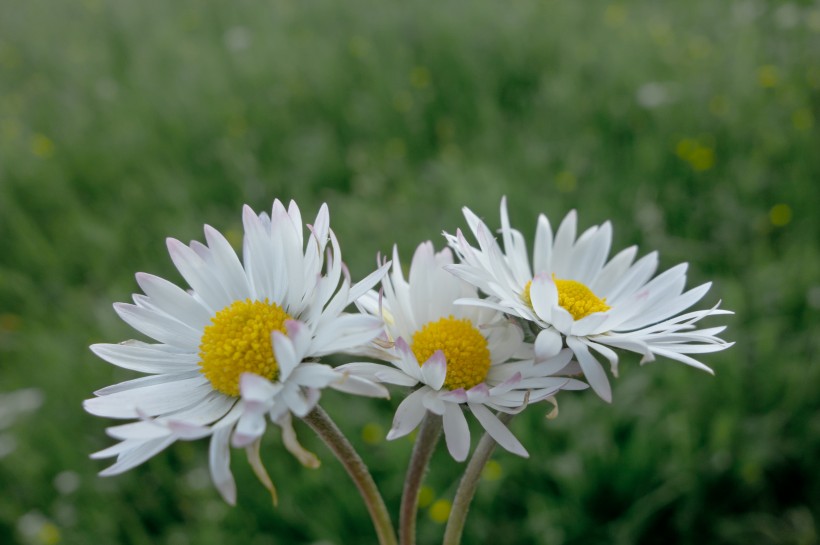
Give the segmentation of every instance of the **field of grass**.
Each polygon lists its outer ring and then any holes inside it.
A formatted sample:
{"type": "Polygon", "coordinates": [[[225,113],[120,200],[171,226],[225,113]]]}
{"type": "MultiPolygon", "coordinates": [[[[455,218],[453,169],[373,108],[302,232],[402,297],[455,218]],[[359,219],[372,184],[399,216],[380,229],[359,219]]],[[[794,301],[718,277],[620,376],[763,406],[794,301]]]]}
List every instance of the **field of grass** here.
{"type": "MultiPolygon", "coordinates": [[[[467,205],[496,227],[499,199],[506,194],[514,221],[529,238],[540,211],[555,221],[576,207],[582,228],[612,219],[616,249],[638,243],[642,254],[659,249],[662,268],[689,261],[689,284],[716,283],[702,304],[734,309],[725,337],[738,345],[703,359],[717,371],[714,377],[666,360],[639,368],[637,358],[625,358],[610,407],[589,393],[562,395],[559,419],[547,421],[536,407],[513,421],[512,428],[533,455],[528,461],[499,451],[487,471],[468,521],[464,544],[814,544],[820,542],[820,70],[820,3],[752,0],[671,2],[546,0],[410,2],[250,1],[0,0],[0,392],[37,387],[42,406],[14,418],[0,406],[0,543],[25,545],[86,544],[373,544],[367,515],[342,469],[304,425],[296,427],[301,439],[325,461],[319,470],[304,469],[283,450],[278,433],[269,433],[262,454],[281,495],[278,509],[237,455],[238,507],[224,505],[207,477],[207,442],[179,443],[146,464],[114,479],[95,476],[105,465],[87,455],[108,445],[104,420],[85,414],[80,404],[95,388],[137,376],[97,360],[86,346],[137,336],[110,308],[138,290],[132,274],[141,270],[182,282],[165,251],[165,237],[201,240],[205,222],[239,240],[242,203],[266,210],[274,199],[296,199],[308,218],[326,201],[350,271],[360,279],[395,242],[408,260],[415,245],[463,225],[460,208],[467,205]]],[[[330,392],[323,399],[327,410],[346,409],[338,421],[360,447],[395,514],[411,443],[382,441],[397,401],[352,400],[330,392]]],[[[436,543],[443,529],[440,516],[454,492],[460,468],[441,447],[434,457],[420,512],[420,544],[436,543]]]]}

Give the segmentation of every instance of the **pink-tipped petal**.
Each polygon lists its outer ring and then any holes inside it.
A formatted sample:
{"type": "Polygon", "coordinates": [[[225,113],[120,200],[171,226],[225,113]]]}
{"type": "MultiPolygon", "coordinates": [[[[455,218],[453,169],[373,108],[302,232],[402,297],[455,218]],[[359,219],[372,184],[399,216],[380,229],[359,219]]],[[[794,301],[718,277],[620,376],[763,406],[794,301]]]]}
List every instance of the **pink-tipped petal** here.
{"type": "Polygon", "coordinates": [[[423,382],[435,390],[440,390],[445,382],[447,368],[445,355],[441,350],[437,350],[421,367],[421,374],[423,382]]]}

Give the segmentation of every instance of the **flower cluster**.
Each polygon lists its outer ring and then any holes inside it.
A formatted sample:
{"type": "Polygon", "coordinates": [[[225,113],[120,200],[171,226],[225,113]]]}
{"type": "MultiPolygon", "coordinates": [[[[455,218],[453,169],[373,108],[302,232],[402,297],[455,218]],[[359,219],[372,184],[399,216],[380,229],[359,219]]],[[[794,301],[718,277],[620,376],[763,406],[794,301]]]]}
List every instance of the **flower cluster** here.
{"type": "Polygon", "coordinates": [[[577,234],[576,213],[570,211],[554,234],[547,218],[539,217],[531,262],[522,234],[511,227],[504,200],[501,204],[500,245],[486,224],[465,207],[464,214],[475,245],[460,231],[444,235],[448,246],[438,251],[430,241],[418,246],[405,277],[397,249],[361,282],[351,282],[325,205],[306,230],[297,204],[275,201],[270,215],[243,209],[244,239],[241,259],[221,233],[205,225],[205,243],[168,240],[169,254],[190,290],[149,274],[136,274],[144,294],[133,295],[133,304],[117,303],[114,308],[123,320],[152,340],[92,345],[94,353],[112,364],[149,375],[101,389],[84,406],[92,414],[131,421],[106,430],[118,442],[92,456],[117,459],[102,475],[115,475],[139,465],[177,441],[210,437],[210,475],[227,502],[236,502],[236,488],[229,467],[231,447],[243,448],[259,479],[276,494],[259,456],[260,441],[269,422],[280,428],[284,446],[306,466],[318,466],[318,458],[299,445],[291,420],[316,415],[322,388],[371,397],[388,397],[387,383],[404,389],[387,439],[408,435],[426,418],[440,418],[448,451],[456,461],[468,459],[471,442],[467,415],[472,415],[495,442],[515,455],[528,456],[527,450],[505,425],[507,417],[544,400],[554,405],[559,391],[590,388],[606,401],[613,399],[609,379],[597,356],[604,357],[617,377],[619,349],[640,353],[643,363],[661,356],[710,371],[689,354],[712,352],[731,346],[718,337],[723,327],[698,329],[696,323],[706,316],[728,313],[717,308],[683,313],[707,294],[709,283],[685,292],[685,263],[656,276],[657,253],[638,258],[635,246],[608,257],[613,236],[609,222],[577,234]],[[335,367],[321,361],[328,355],[348,355],[356,360],[335,367]]]}

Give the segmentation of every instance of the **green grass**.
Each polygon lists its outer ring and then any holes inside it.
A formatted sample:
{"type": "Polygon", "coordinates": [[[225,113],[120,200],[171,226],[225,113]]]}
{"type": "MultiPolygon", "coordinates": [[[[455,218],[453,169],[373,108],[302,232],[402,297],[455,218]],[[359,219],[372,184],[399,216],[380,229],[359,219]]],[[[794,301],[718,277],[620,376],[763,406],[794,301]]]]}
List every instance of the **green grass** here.
{"type": "MultiPolygon", "coordinates": [[[[637,242],[643,253],[658,249],[663,267],[690,261],[690,285],[715,281],[704,305],[718,302],[736,312],[726,336],[737,346],[706,358],[716,377],[664,360],[641,368],[627,357],[610,407],[589,394],[562,396],[560,418],[548,422],[534,409],[514,421],[513,428],[533,455],[529,461],[499,452],[501,478],[481,483],[464,543],[545,544],[813,544],[820,534],[820,419],[818,346],[820,339],[820,7],[809,2],[571,2],[555,0],[408,2],[285,2],[0,0],[0,392],[36,385],[45,395],[43,407],[1,432],[18,446],[0,461],[0,543],[207,544],[373,543],[373,533],[344,473],[303,425],[299,436],[326,461],[317,472],[299,467],[272,432],[262,453],[282,498],[277,509],[236,452],[239,507],[224,506],[207,479],[206,442],[181,443],[120,478],[98,478],[103,465],[86,457],[107,444],[104,421],[82,412],[80,402],[101,386],[135,376],[96,360],[86,346],[135,336],[110,307],[137,290],[132,273],[144,270],[182,282],[165,253],[164,238],[201,239],[203,222],[239,236],[241,204],[267,209],[274,198],[297,199],[307,217],[326,201],[347,262],[357,278],[373,269],[376,253],[397,244],[407,258],[416,244],[463,225],[459,207],[467,205],[496,227],[498,201],[507,194],[514,221],[529,238],[540,211],[555,220],[577,207],[582,226],[613,220],[616,249],[637,242]],[[80,477],[76,490],[61,486],[67,470],[80,477]]],[[[330,394],[325,397],[328,410],[346,408],[340,425],[355,438],[396,513],[410,442],[364,444],[358,437],[369,422],[388,429],[394,405],[330,394]]],[[[433,498],[451,499],[460,468],[439,449],[428,478],[433,498]]],[[[443,530],[421,509],[420,543],[435,543],[443,530]]]]}

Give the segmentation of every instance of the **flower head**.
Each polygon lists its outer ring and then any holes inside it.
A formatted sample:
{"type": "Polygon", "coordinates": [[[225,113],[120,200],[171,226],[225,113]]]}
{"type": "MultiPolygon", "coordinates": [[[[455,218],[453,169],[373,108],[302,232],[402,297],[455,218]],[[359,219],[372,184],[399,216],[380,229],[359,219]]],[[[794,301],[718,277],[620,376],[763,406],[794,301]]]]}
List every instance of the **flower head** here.
{"type": "Polygon", "coordinates": [[[445,234],[450,245],[460,257],[461,263],[448,267],[454,274],[476,286],[489,296],[485,299],[465,298],[460,303],[498,310],[534,323],[540,329],[535,344],[536,361],[544,360],[559,352],[564,344],[573,352],[585,377],[595,392],[606,401],[611,401],[611,388],[605,372],[594,353],[598,353],[610,362],[612,373],[617,376],[618,356],[613,347],[642,354],[642,363],[664,356],[710,372],[710,368],[688,355],[719,351],[732,346],[717,336],[725,327],[696,329],[695,323],[707,316],[732,313],[717,307],[680,314],[700,300],[710,288],[710,282],[684,292],[687,264],[680,264],[653,278],[658,265],[657,253],[653,252],[636,261],[637,247],[629,247],[608,260],[612,239],[612,229],[609,222],[590,228],[577,237],[577,218],[574,210],[565,217],[554,236],[548,218],[539,215],[531,267],[523,235],[510,227],[505,200],[501,201],[501,231],[503,251],[486,225],[466,207],[464,214],[470,229],[478,242],[478,247],[470,246],[460,229],[455,236],[445,234]]]}
{"type": "Polygon", "coordinates": [[[362,309],[385,319],[385,336],[373,346],[371,354],[392,364],[356,363],[346,364],[338,369],[376,381],[416,388],[399,404],[388,439],[394,439],[406,435],[418,426],[427,411],[442,416],[445,438],[449,452],[458,462],[466,459],[470,445],[470,433],[463,409],[470,411],[493,438],[505,449],[522,456],[528,456],[527,451],[491,410],[514,414],[528,404],[551,398],[559,389],[586,388],[580,381],[550,375],[566,367],[572,357],[569,350],[562,351],[539,366],[532,362],[532,346],[524,342],[522,329],[498,310],[453,304],[458,299],[478,296],[475,288],[447,272],[445,268],[454,262],[449,248],[436,253],[431,242],[420,244],[414,255],[407,280],[403,276],[398,255],[394,248],[393,271],[383,279],[383,297],[371,291],[358,301],[362,309]]]}
{"type": "Polygon", "coordinates": [[[243,216],[245,234],[242,263],[226,239],[217,230],[205,225],[206,245],[195,241],[188,245],[168,238],[168,247],[172,260],[191,288],[187,291],[160,277],[138,272],[137,280],[146,295],[134,294],[134,304],[117,303],[114,308],[125,322],[157,342],[127,341],[120,344],[98,344],[91,347],[98,356],[117,366],[150,375],[107,387],[83,404],[87,412],[104,417],[139,420],[107,429],[108,434],[121,442],[91,456],[96,458],[117,457],[117,462],[101,473],[110,476],[137,466],[178,440],[191,440],[210,436],[210,468],[213,481],[227,502],[235,503],[236,488],[229,467],[230,445],[245,447],[254,470],[273,493],[273,486],[259,460],[258,445],[268,417],[282,428],[285,446],[307,465],[317,466],[318,460],[299,445],[291,424],[291,415],[304,416],[315,406],[324,387],[370,396],[387,396],[384,387],[311,360],[333,353],[348,351],[380,334],[381,321],[371,316],[345,313],[344,308],[377,283],[388,267],[383,267],[353,287],[344,275],[340,249],[329,223],[328,207],[322,206],[305,240],[299,207],[292,201],[287,209],[277,199],[270,214],[256,214],[246,205],[243,216]]]}

